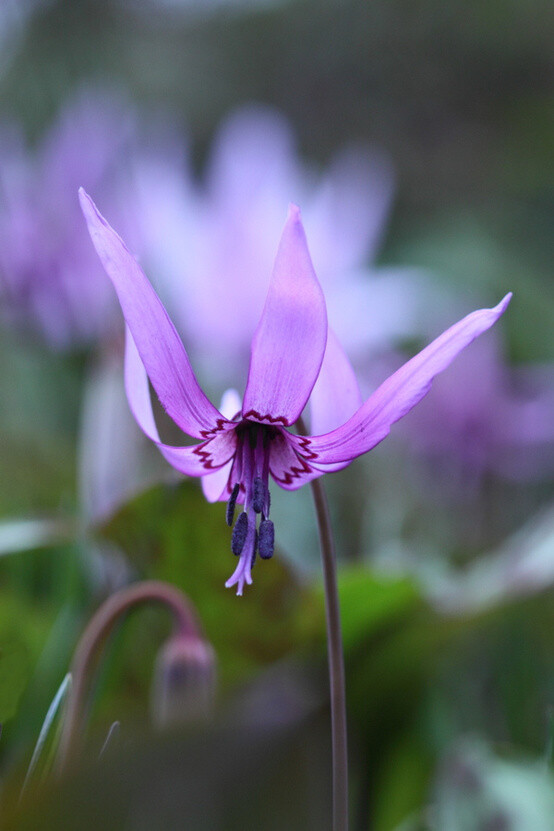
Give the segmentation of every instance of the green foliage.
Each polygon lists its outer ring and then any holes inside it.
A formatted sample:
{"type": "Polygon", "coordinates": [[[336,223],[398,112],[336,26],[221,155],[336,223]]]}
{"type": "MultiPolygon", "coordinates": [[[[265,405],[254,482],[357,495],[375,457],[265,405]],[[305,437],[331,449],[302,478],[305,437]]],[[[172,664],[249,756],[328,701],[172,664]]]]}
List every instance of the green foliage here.
{"type": "Polygon", "coordinates": [[[393,625],[395,621],[401,619],[421,606],[420,596],[413,582],[408,579],[376,575],[366,568],[360,566],[341,569],[339,577],[339,588],[342,616],[343,639],[345,651],[349,653],[367,642],[386,627],[393,625]]]}
{"type": "Polygon", "coordinates": [[[38,655],[43,645],[50,623],[50,616],[47,610],[12,592],[3,589],[0,593],[0,723],[4,723],[13,717],[17,711],[19,701],[26,686],[38,655]]]}
{"type": "Polygon", "coordinates": [[[299,614],[301,600],[306,594],[292,568],[278,552],[271,561],[258,561],[253,570],[254,585],[246,589],[243,598],[236,598],[234,590],[225,589],[224,584],[237,563],[230,551],[230,529],[225,525],[224,506],[207,504],[196,482],[187,481],[177,486],[158,486],[142,494],[121,510],[102,531],[106,536],[121,547],[141,576],[170,581],[185,591],[197,608],[206,634],[216,650],[223,683],[236,682],[289,653],[298,644],[301,625],[299,614]]]}

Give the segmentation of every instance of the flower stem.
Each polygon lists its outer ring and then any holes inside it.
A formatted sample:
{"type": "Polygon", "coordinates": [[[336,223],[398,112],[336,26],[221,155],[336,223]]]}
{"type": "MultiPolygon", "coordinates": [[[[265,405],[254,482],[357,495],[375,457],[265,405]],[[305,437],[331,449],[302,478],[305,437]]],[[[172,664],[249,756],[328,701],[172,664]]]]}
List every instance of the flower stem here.
{"type": "Polygon", "coordinates": [[[93,616],[81,637],[75,653],[71,669],[72,687],[66,703],[57,761],[58,774],[63,773],[67,768],[68,763],[74,759],[82,741],[83,735],[83,724],[87,695],[102,648],[115,625],[133,606],[146,602],[160,603],[168,607],[173,614],[176,632],[183,635],[200,636],[200,628],[193,610],[185,595],[175,587],[159,581],[145,581],[128,586],[109,597],[93,616]]]}
{"type": "Polygon", "coordinates": [[[332,728],[333,786],[333,831],[348,831],[348,772],[346,706],[344,664],[336,570],[335,553],[327,500],[321,479],[314,479],[311,484],[318,525],[324,582],[326,613],[326,626],[330,683],[330,697],[332,728]]]}
{"type": "MultiPolygon", "coordinates": [[[[333,796],[333,831],[348,831],[348,765],[345,679],[339,602],[336,571],[336,556],[327,500],[321,477],[310,482],[315,508],[319,535],[324,583],[326,618],[326,629],[330,685],[330,698],[332,729],[333,796]]],[[[299,433],[305,435],[306,431],[303,419],[299,418],[296,423],[299,433]]]]}

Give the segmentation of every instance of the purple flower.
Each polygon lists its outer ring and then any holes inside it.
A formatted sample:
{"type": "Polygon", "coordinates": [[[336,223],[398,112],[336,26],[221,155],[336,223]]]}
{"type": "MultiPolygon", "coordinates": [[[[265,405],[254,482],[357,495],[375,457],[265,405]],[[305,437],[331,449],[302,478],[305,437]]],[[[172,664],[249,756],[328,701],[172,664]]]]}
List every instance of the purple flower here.
{"type": "Polygon", "coordinates": [[[137,169],[138,192],[142,195],[139,213],[143,222],[139,252],[148,272],[179,330],[187,334],[187,347],[196,367],[216,390],[222,384],[241,383],[248,360],[251,334],[262,312],[267,287],[262,275],[270,274],[284,209],[289,201],[302,205],[312,260],[326,298],[329,321],[353,362],[361,364],[392,342],[422,334],[430,294],[428,275],[418,268],[375,266],[395,187],[389,159],[362,146],[344,147],[321,172],[300,159],[290,125],[278,111],[253,104],[233,112],[223,123],[214,139],[203,179],[199,182],[192,177],[190,164],[184,164],[176,143],[172,155],[143,154],[137,169]],[[225,365],[213,365],[213,348],[225,349],[225,365]],[[214,294],[221,300],[215,305],[214,294]]]}
{"type": "Polygon", "coordinates": [[[199,386],[181,340],[166,311],[137,262],[85,193],[81,191],[81,202],[94,245],[118,295],[127,326],[126,363],[126,389],[132,411],[144,432],[153,440],[170,464],[186,475],[203,477],[204,494],[211,501],[228,500],[227,521],[232,526],[237,503],[243,506],[232,534],[232,549],[240,561],[226,586],[237,584],[238,595],[252,581],[251,572],[257,554],[266,559],[273,555],[274,533],[270,515],[269,476],[283,488],[293,491],[323,473],[338,470],[374,447],[388,435],[392,424],[402,417],[427,393],[436,374],[442,371],[464,347],[493,324],[505,310],[511,294],[494,308],[475,311],[453,326],[391,376],[363,404],[354,374],[339,342],[328,325],[324,297],[312,265],[298,208],[291,206],[278,249],[264,307],[252,341],[250,365],[242,406],[231,393],[226,398],[221,412],[213,406],[199,386]],[[162,443],[154,419],[149,392],[148,377],[166,411],[182,431],[200,442],[194,446],[174,447],[162,443]],[[339,428],[313,436],[296,435],[288,430],[297,421],[313,391],[316,398],[315,413],[326,410],[320,421],[340,422],[339,428]]]}
{"type": "Polygon", "coordinates": [[[81,183],[100,193],[129,232],[126,212],[129,201],[123,194],[123,171],[134,142],[134,115],[117,96],[85,88],[69,100],[35,148],[29,149],[17,128],[3,128],[0,134],[0,289],[3,315],[11,322],[36,330],[51,348],[57,349],[84,344],[110,332],[115,320],[113,299],[76,211],[76,192],[81,183]]]}

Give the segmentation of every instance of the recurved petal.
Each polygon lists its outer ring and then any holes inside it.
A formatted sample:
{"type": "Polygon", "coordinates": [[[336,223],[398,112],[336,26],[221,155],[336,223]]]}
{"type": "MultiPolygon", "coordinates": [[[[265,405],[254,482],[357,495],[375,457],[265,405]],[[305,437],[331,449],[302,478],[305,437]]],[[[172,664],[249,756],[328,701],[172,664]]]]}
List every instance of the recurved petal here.
{"type": "Polygon", "coordinates": [[[322,363],[327,335],[327,319],[324,297],[313,268],[298,207],[291,206],[279,246],[264,308],[252,342],[249,375],[243,403],[244,416],[256,420],[287,425],[294,423],[302,411],[314,385],[322,363]]]}
{"type": "Polygon", "coordinates": [[[216,502],[220,500],[227,501],[230,496],[228,488],[229,477],[231,473],[233,463],[232,460],[219,469],[202,477],[201,482],[203,492],[205,497],[208,502],[216,502]]]}
{"type": "MultiPolygon", "coordinates": [[[[344,425],[326,434],[304,440],[303,454],[309,463],[318,466],[350,460],[370,450],[389,434],[391,426],[414,407],[427,393],[435,376],[446,368],[461,350],[471,343],[476,337],[491,327],[504,312],[511,298],[511,292],[494,308],[475,311],[447,330],[385,381],[344,425]]],[[[290,437],[297,448],[300,437],[290,437]]]]}
{"type": "Polygon", "coordinates": [[[126,333],[125,366],[125,387],[130,407],[137,422],[148,438],[152,440],[169,463],[180,472],[190,476],[203,476],[213,473],[229,463],[235,453],[236,443],[234,431],[229,423],[224,424],[220,433],[206,442],[194,446],[174,447],[162,443],[158,431],[153,415],[147,374],[128,327],[126,333]]]}
{"type": "Polygon", "coordinates": [[[116,290],[126,322],[130,330],[147,373],[162,404],[170,416],[183,431],[196,438],[203,438],[217,426],[220,414],[207,398],[199,386],[182,343],[163,305],[140,267],[117,234],[101,215],[88,195],[81,189],[79,193],[81,204],[93,243],[102,263],[116,290]]]}
{"type": "Polygon", "coordinates": [[[283,488],[289,490],[295,490],[315,478],[321,475],[321,471],[317,471],[296,451],[298,441],[298,448],[302,448],[302,437],[296,436],[283,432],[275,436],[272,441],[269,468],[272,478],[283,488]]]}

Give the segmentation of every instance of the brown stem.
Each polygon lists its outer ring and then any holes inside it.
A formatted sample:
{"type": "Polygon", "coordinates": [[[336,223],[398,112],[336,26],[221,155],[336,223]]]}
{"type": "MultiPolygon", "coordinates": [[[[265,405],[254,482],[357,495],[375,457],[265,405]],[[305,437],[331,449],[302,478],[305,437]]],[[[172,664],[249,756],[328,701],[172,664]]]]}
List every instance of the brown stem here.
{"type": "MultiPolygon", "coordinates": [[[[321,477],[310,482],[315,506],[318,527],[324,583],[326,618],[326,628],[330,686],[330,700],[332,727],[333,794],[333,831],[348,831],[348,770],[346,702],[344,663],[336,569],[336,558],[327,500],[321,477]]],[[[300,433],[307,433],[300,418],[297,422],[300,433]]]]}
{"type": "Polygon", "coordinates": [[[176,632],[180,634],[201,637],[201,631],[194,612],[186,596],[175,587],[159,581],[145,581],[128,586],[109,597],[94,615],[88,624],[78,644],[71,667],[72,687],[65,709],[57,761],[57,767],[60,774],[66,769],[69,762],[75,757],[83,738],[83,725],[87,693],[93,677],[100,653],[108,637],[119,619],[135,605],[147,602],[161,603],[169,608],[173,614],[176,632]]]}

